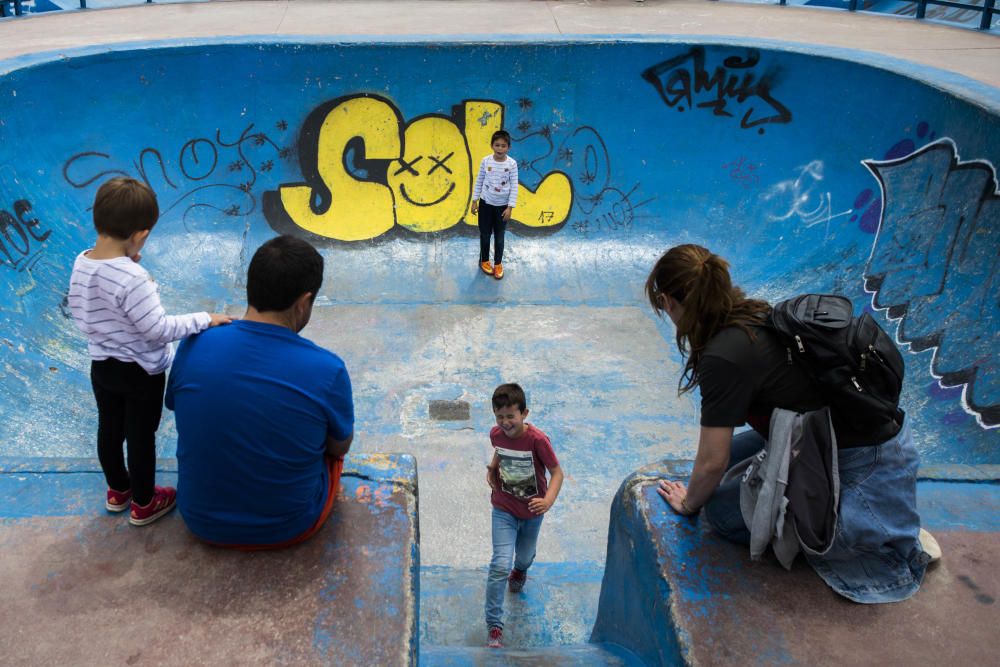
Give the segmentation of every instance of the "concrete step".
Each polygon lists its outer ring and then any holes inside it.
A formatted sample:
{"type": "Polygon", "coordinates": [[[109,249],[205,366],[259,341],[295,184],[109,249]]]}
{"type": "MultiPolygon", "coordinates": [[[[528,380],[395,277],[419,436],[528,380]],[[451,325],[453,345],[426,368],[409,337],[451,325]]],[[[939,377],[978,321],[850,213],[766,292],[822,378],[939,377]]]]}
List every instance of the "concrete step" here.
{"type": "Polygon", "coordinates": [[[942,560],[928,569],[919,591],[907,601],[877,605],[856,604],[833,593],[800,556],[789,573],[771,561],[751,562],[747,547],[727,542],[710,529],[702,517],[681,517],[669,510],[656,492],[656,480],[665,477],[685,477],[690,465],[667,461],[644,468],[625,480],[613,506],[606,574],[593,638],[626,646],[648,664],[682,664],[745,667],[780,665],[995,665],[1000,651],[1000,614],[996,601],[1000,594],[1000,484],[988,478],[995,465],[959,479],[926,479],[923,471],[917,485],[917,504],[923,526],[935,536],[943,552],[942,560]]]}
{"type": "MultiPolygon", "coordinates": [[[[416,509],[416,469],[412,457],[383,455],[370,457],[349,457],[332,515],[317,535],[299,546],[278,551],[247,553],[208,546],[191,535],[177,511],[144,528],[131,527],[125,516],[104,511],[105,481],[95,460],[41,459],[0,462],[0,586],[5,600],[0,607],[0,663],[14,665],[219,665],[242,664],[349,665],[409,665],[415,663],[419,551],[416,509]]],[[[176,475],[168,464],[156,474],[158,484],[176,485],[176,475]]]]}
{"type": "Polygon", "coordinates": [[[578,667],[642,667],[643,663],[630,653],[615,645],[582,644],[576,645],[527,649],[492,649],[477,647],[434,646],[422,647],[420,651],[420,663],[421,667],[578,667]]]}
{"type": "MultiPolygon", "coordinates": [[[[527,585],[519,594],[506,593],[504,608],[505,646],[515,649],[587,644],[596,617],[603,567],[601,563],[536,563],[529,570],[527,585]]],[[[485,589],[487,570],[485,565],[480,569],[451,568],[443,566],[423,567],[421,574],[420,646],[481,647],[485,645],[487,633],[484,616],[485,589]]]]}

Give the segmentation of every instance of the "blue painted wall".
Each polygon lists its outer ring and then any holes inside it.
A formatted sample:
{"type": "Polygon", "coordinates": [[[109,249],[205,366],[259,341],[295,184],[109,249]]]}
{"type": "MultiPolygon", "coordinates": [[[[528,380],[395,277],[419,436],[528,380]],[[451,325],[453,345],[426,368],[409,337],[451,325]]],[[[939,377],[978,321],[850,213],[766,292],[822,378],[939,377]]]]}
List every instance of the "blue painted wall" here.
{"type": "MultiPolygon", "coordinates": [[[[99,183],[114,174],[145,178],[159,193],[162,217],[145,251],[144,263],[160,283],[167,311],[239,307],[247,258],[276,229],[297,231],[323,246],[329,273],[322,303],[531,303],[640,305],[644,276],[659,253],[676,242],[700,242],[731,260],[736,278],[748,291],[772,300],[800,291],[838,291],[854,297],[857,308],[877,308],[881,322],[909,346],[904,404],[914,418],[925,463],[999,463],[1000,388],[997,350],[999,213],[995,166],[1000,160],[1000,92],[931,72],[932,84],[917,82],[901,64],[879,60],[877,68],[841,59],[845,52],[787,52],[771,44],[731,45],[618,41],[478,44],[330,43],[265,44],[242,40],[82,51],[69,58],[34,57],[0,63],[0,441],[9,455],[89,455],[93,420],[83,342],[68,319],[63,300],[73,257],[93,241],[88,210],[99,183]],[[490,150],[484,141],[467,139],[499,118],[467,115],[472,100],[498,106],[528,189],[564,174],[572,193],[547,197],[535,217],[511,227],[508,244],[523,251],[503,289],[469,279],[476,252],[473,226],[452,218],[454,199],[437,205],[439,232],[421,232],[400,197],[401,178],[440,178],[464,160],[473,166],[490,150]],[[376,100],[391,122],[377,131],[389,151],[367,156],[358,142],[330,143],[344,101],[376,100]],[[309,205],[316,216],[345,215],[356,239],[337,238],[340,222],[307,233],[282,204],[282,188],[310,187],[309,205]],[[370,200],[338,196],[322,172],[333,167],[370,186],[370,200]],[[432,115],[437,129],[408,134],[410,123],[432,115]],[[389,197],[392,220],[375,203],[389,197]]],[[[173,453],[169,428],[163,452],[173,453]]]]}

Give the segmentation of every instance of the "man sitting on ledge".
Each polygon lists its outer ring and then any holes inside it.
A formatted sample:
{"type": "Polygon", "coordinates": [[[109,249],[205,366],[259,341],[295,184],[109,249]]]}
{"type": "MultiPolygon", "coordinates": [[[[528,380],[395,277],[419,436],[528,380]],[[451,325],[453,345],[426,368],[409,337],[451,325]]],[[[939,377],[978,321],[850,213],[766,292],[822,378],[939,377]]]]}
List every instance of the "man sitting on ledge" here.
{"type": "Polygon", "coordinates": [[[342,359],[299,335],[310,319],[315,296],[323,281],[323,258],[308,242],[291,236],[279,236],[262,245],[251,260],[247,278],[247,309],[243,319],[187,339],[179,348],[168,382],[165,405],[176,413],[178,436],[178,507],[189,529],[200,538],[214,544],[252,550],[284,547],[304,541],[320,529],[331,511],[344,459],[352,441],[354,417],[351,383],[342,359]]]}

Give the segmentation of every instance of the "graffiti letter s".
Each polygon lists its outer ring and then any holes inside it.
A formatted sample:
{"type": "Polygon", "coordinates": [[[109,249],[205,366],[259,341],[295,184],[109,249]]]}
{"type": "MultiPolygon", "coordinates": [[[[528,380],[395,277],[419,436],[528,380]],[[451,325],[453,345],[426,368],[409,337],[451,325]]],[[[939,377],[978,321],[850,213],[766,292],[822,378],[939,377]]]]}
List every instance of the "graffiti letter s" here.
{"type": "MultiPolygon", "coordinates": [[[[302,228],[321,236],[346,241],[369,239],[383,234],[395,225],[394,200],[391,190],[383,183],[359,180],[347,171],[344,161],[347,144],[356,138],[362,140],[365,160],[395,160],[401,156],[401,122],[395,107],[382,99],[373,96],[352,98],[334,105],[316,128],[308,122],[304,130],[303,146],[310,144],[308,134],[317,133],[315,165],[304,165],[304,174],[317,174],[321,182],[314,185],[293,185],[280,187],[280,200],[287,214],[302,228]]],[[[311,155],[303,159],[310,161],[311,155]]]]}

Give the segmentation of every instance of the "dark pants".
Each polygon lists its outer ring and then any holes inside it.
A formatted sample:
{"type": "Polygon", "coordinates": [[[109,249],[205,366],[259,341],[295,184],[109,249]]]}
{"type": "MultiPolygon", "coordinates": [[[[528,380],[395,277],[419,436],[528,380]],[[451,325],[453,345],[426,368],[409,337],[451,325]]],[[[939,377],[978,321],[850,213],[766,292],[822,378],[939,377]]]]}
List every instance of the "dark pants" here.
{"type": "Polygon", "coordinates": [[[136,363],[110,359],[91,362],[91,381],[98,409],[98,455],[108,486],[117,491],[132,490],[134,503],[147,505],[153,497],[155,473],[155,434],[160,422],[165,384],[165,373],[150,375],[136,363]],[[123,453],[123,444],[127,440],[127,468],[123,453]]]}
{"type": "Polygon", "coordinates": [[[494,264],[502,263],[506,222],[503,218],[503,212],[507,206],[494,206],[480,201],[478,212],[478,224],[480,232],[480,262],[489,261],[490,239],[492,234],[494,238],[494,264]]]}

